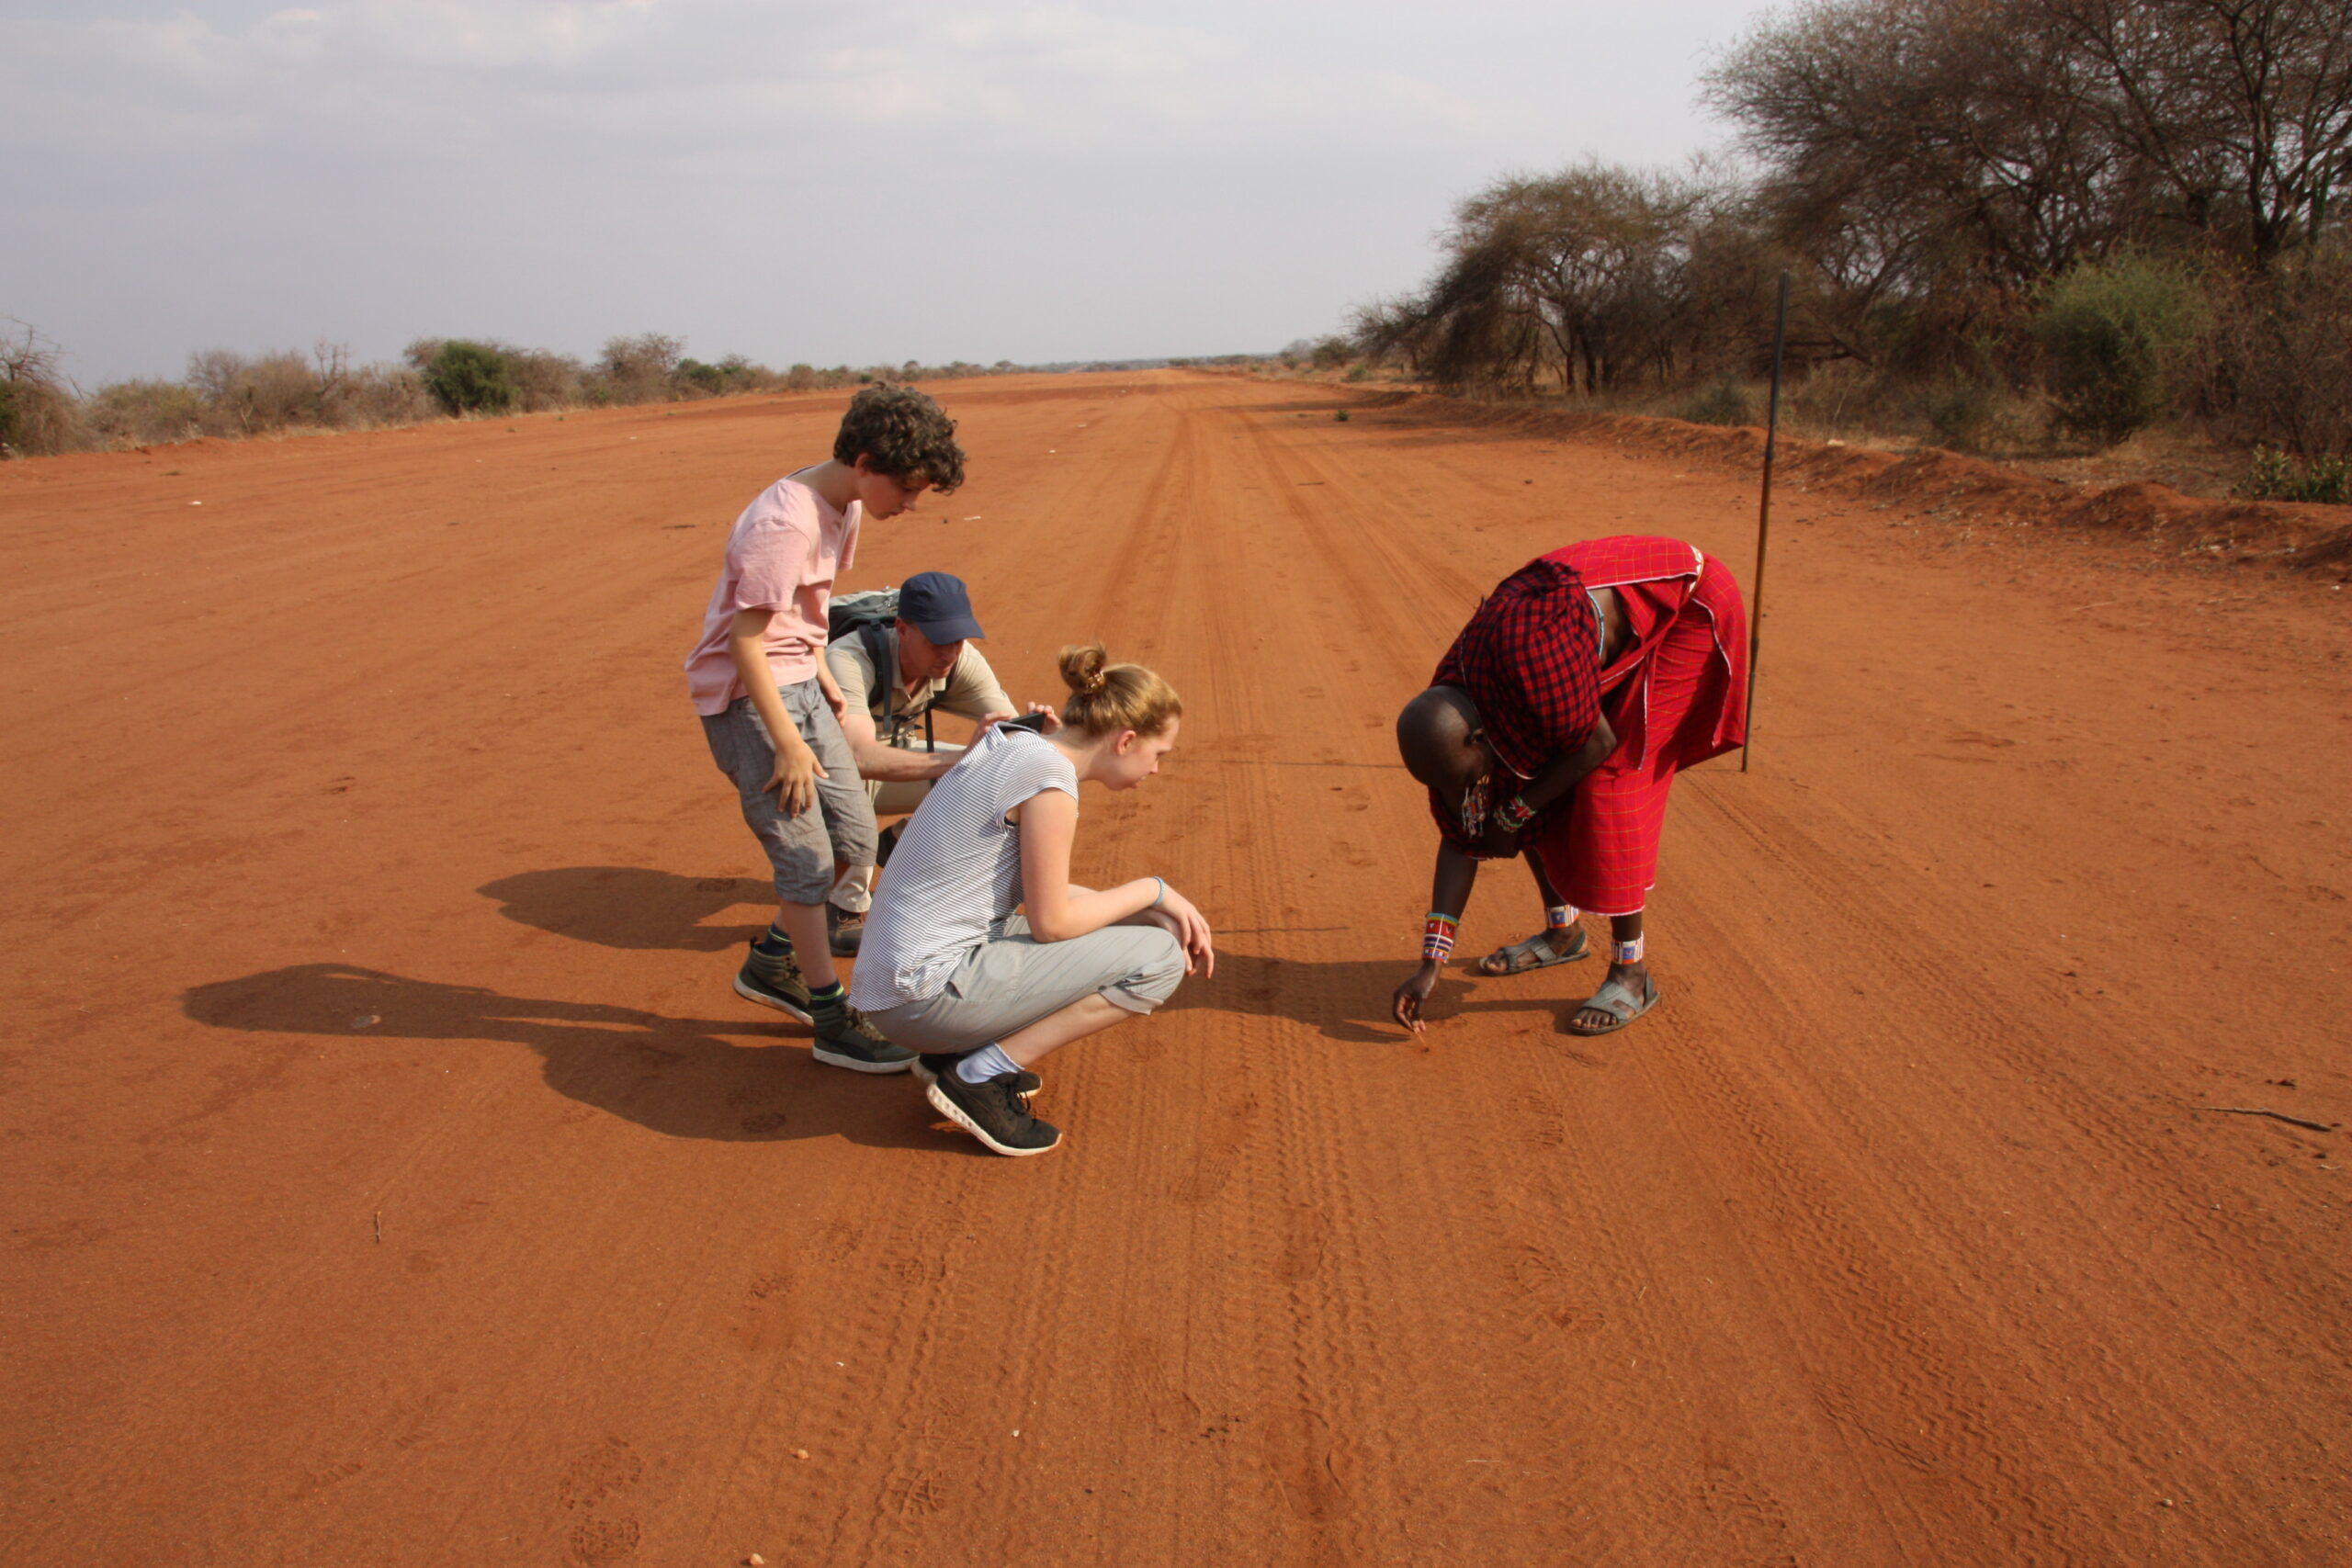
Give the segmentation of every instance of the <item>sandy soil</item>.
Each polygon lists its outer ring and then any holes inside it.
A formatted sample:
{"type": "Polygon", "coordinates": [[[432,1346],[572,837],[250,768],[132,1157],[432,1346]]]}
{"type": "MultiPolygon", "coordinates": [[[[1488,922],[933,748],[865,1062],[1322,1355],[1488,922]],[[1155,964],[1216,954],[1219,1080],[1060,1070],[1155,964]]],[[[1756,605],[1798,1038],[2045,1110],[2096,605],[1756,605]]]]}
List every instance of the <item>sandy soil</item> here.
{"type": "MultiPolygon", "coordinates": [[[[1221,966],[1164,1013],[1057,1057],[1040,1108],[1071,1134],[1048,1158],[1009,1162],[935,1126],[910,1082],[836,1073],[727,984],[766,898],[758,857],[705,750],[679,675],[732,515],[762,484],[828,446],[837,395],[57,460],[0,468],[0,723],[7,735],[0,1124],[0,1562],[248,1565],[883,1563],[2312,1564],[2346,1562],[2352,1392],[2346,1138],[2209,1106],[2352,1122],[2345,1026],[2352,922],[2345,594],[2311,581],[2163,570],[2099,544],[1911,520],[1878,502],[1782,492],[1754,772],[1713,763],[1679,790],[1650,929],[1666,1004],[1625,1034],[1585,1042],[1558,1027],[1598,965],[1444,987],[1419,1042],[1384,1021],[1416,945],[1433,836],[1389,745],[1389,721],[1484,589],[1533,553],[1604,531],[1678,533],[1747,569],[1752,479],[1626,449],[1332,410],[1334,390],[1165,374],[948,384],[976,479],[869,536],[853,587],[936,566],[967,577],[1014,695],[1041,696],[1058,644],[1095,633],[1173,678],[1192,713],[1168,774],[1134,795],[1089,799],[1080,874],[1167,874],[1221,929],[1221,966]]],[[[1463,932],[1473,954],[1533,929],[1532,889],[1508,866],[1483,882],[1463,932]]]]}

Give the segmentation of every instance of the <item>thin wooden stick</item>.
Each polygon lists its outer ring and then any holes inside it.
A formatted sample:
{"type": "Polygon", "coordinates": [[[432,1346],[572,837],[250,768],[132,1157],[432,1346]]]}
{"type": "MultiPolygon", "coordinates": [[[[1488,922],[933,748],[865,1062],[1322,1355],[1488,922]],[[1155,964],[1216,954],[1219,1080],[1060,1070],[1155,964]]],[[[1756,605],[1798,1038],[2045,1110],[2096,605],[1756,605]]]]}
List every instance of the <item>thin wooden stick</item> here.
{"type": "Polygon", "coordinates": [[[2333,1124],[2304,1119],[2266,1108],[2250,1108],[2211,1106],[2198,1106],[2199,1111],[2269,1118],[2301,1128],[2324,1133],[2335,1131],[2333,1124]]]}
{"type": "Polygon", "coordinates": [[[1772,480],[1776,453],[1778,415],[1781,399],[1786,321],[1791,277],[1784,269],[1779,278],[1770,389],[1768,408],[1768,434],[1764,455],[1753,600],[1750,608],[1750,664],[1747,702],[1749,739],[1742,745],[1741,773],[1748,772],[1755,721],[1755,697],[1763,620],[1763,595],[1772,480]]]}

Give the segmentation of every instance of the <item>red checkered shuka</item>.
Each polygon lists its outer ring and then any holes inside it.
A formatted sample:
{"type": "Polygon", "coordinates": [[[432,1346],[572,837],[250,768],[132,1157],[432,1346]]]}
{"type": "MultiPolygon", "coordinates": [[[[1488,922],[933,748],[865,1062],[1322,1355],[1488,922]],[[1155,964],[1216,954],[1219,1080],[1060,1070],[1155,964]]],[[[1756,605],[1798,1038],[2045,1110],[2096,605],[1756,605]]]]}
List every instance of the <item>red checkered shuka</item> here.
{"type": "Polygon", "coordinates": [[[1680,540],[1624,536],[1583,542],[1547,557],[1577,572],[1588,587],[1616,589],[1635,644],[1601,674],[1607,713],[1620,744],[1574,791],[1567,810],[1531,825],[1529,843],[1560,896],[1580,908],[1610,916],[1641,911],[1655,883],[1659,845],[1672,784],[1679,771],[1736,748],[1745,739],[1747,641],[1744,603],[1729,568],[1680,540]]]}
{"type": "MultiPolygon", "coordinates": [[[[1601,712],[1597,627],[1586,587],[1572,566],[1547,556],[1530,562],[1506,579],[1482,602],[1437,667],[1431,683],[1461,687],[1475,704],[1487,737],[1506,767],[1521,780],[1532,778],[1556,752],[1579,749],[1590,736],[1601,712]]],[[[1461,849],[1476,848],[1434,790],[1429,793],[1432,814],[1442,832],[1461,849]]],[[[1510,780],[1496,780],[1497,806],[1517,793],[1510,780]]],[[[1539,815],[1528,830],[1534,833],[1548,817],[1566,815],[1556,808],[1539,815]]]]}
{"type": "MultiPolygon", "coordinates": [[[[1479,608],[1440,665],[1435,682],[1468,690],[1498,753],[1513,773],[1530,778],[1559,750],[1581,747],[1604,710],[1619,740],[1613,753],[1564,801],[1537,815],[1522,838],[1561,896],[1580,908],[1609,915],[1637,912],[1654,884],[1658,845],[1672,780],[1679,770],[1736,748],[1746,738],[1745,607],[1729,568],[1682,541],[1657,536],[1614,536],[1575,544],[1530,563],[1510,576],[1479,608]],[[1616,588],[1635,643],[1608,669],[1597,669],[1597,628],[1587,590],[1616,588]]],[[[1431,815],[1449,840],[1468,851],[1458,822],[1431,791],[1431,815]]],[[[1505,781],[1497,781],[1498,802],[1510,797],[1505,781]]]]}
{"type": "Polygon", "coordinates": [[[1547,557],[1530,562],[1508,578],[1479,605],[1438,666],[1432,683],[1457,686],[1467,692],[1479,713],[1488,739],[1506,766],[1523,779],[1532,777],[1558,751],[1578,748],[1589,739],[1600,713],[1596,626],[1585,584],[1573,568],[1547,557]]]}

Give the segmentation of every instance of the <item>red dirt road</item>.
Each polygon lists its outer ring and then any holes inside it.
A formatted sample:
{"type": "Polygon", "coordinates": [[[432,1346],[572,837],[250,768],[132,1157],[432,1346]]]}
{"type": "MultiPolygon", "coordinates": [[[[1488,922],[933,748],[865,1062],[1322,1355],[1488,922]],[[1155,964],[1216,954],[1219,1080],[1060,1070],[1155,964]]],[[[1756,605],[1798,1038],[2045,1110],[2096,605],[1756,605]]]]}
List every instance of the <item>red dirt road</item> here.
{"type": "MultiPolygon", "coordinates": [[[[0,982],[0,1562],[40,1565],[792,1564],[2339,1564],[2352,1559],[2351,1139],[2212,1106],[2351,1123],[2346,595],[2303,581],[2157,570],[2120,547],[1928,523],[1815,493],[1783,496],[1754,773],[1713,763],[1678,791],[1650,931],[1665,1005],[1623,1035],[1587,1042],[1558,1028],[1598,964],[1442,987],[1419,1041],[1384,1021],[1424,910],[1432,835],[1388,727],[1482,590],[1533,553],[1605,531],[1681,534],[1747,570],[1753,477],[1364,409],[1338,424],[1329,389],[1166,375],[947,384],[974,458],[969,487],[869,533],[853,587],[936,566],[967,577],[1015,697],[1042,697],[1057,645],[1091,634],[1170,674],[1191,710],[1167,774],[1131,796],[1090,795],[1080,876],[1165,873],[1220,929],[1219,971],[1163,1012],[1056,1057],[1040,1109],[1071,1135],[1050,1157],[1010,1162],[935,1127],[910,1083],[833,1072],[727,984],[767,898],[757,855],[695,725],[680,675],[732,515],[762,484],[828,446],[837,395],[29,463],[0,468],[6,978],[0,982]]],[[[1532,929],[1527,881],[1490,869],[1464,925],[1471,954],[1532,929]]]]}

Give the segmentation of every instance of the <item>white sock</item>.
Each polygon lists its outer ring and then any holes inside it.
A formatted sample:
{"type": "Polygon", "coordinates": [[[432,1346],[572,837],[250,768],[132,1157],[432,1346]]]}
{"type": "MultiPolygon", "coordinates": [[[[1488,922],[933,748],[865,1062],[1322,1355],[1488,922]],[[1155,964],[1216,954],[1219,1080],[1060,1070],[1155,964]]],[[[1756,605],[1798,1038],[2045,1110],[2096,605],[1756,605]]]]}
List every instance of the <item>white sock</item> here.
{"type": "Polygon", "coordinates": [[[987,1082],[996,1077],[1020,1072],[1019,1065],[1007,1055],[997,1043],[992,1043],[965,1055],[955,1069],[957,1077],[965,1082],[977,1085],[987,1082]]]}

